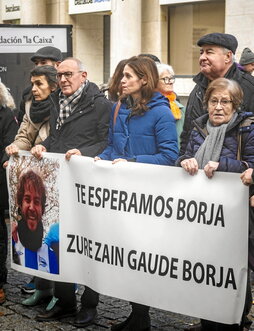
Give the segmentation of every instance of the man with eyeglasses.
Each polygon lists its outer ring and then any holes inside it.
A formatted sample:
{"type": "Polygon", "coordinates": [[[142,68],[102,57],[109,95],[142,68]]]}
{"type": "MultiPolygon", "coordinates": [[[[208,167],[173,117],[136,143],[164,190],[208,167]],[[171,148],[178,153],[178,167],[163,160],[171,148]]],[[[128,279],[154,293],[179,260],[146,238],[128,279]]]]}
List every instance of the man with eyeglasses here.
{"type": "Polygon", "coordinates": [[[196,84],[189,97],[187,102],[185,118],[183,129],[181,136],[181,142],[180,155],[183,155],[186,149],[188,142],[190,133],[192,130],[193,126],[192,122],[199,117],[207,112],[207,110],[203,108],[203,98],[209,83],[217,78],[223,77],[237,81],[243,90],[244,93],[243,104],[241,105],[242,111],[247,111],[254,112],[254,77],[239,69],[234,59],[234,55],[238,45],[237,39],[232,34],[218,33],[210,33],[200,38],[197,43],[200,48],[200,55],[199,59],[200,71],[193,79],[196,84]]]}
{"type": "MultiPolygon", "coordinates": [[[[67,58],[57,67],[57,76],[60,89],[53,93],[52,98],[52,112],[50,116],[50,135],[41,145],[37,145],[32,148],[31,153],[39,159],[43,157],[42,152],[64,153],[68,161],[72,155],[81,155],[93,157],[101,153],[107,145],[107,140],[111,107],[111,102],[105,98],[104,94],[100,92],[98,87],[87,79],[87,74],[81,61],[75,58],[67,58]]],[[[76,312],[76,306],[75,285],[67,283],[55,282],[55,296],[58,300],[54,307],[49,311],[36,317],[38,321],[49,321],[74,315],[76,312]]],[[[93,322],[97,313],[96,309],[99,299],[99,294],[87,287],[86,288],[81,298],[81,308],[75,319],[74,324],[79,327],[83,327],[87,326],[93,322]]]]}

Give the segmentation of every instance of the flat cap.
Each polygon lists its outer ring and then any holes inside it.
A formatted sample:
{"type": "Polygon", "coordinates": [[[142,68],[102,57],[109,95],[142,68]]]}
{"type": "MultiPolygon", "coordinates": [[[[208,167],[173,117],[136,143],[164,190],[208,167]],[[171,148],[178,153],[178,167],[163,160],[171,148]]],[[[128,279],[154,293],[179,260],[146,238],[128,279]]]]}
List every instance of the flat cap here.
{"type": "Polygon", "coordinates": [[[54,61],[62,61],[63,59],[62,53],[61,52],[58,48],[50,46],[46,46],[46,47],[41,48],[30,58],[33,62],[37,59],[39,58],[44,59],[50,59],[54,61]]]}
{"type": "Polygon", "coordinates": [[[241,56],[240,61],[239,60],[240,65],[246,65],[252,63],[254,63],[254,54],[250,49],[246,47],[242,52],[241,56]]]}
{"type": "Polygon", "coordinates": [[[207,44],[208,45],[215,45],[220,46],[226,48],[230,50],[235,54],[236,48],[237,50],[238,42],[234,35],[222,33],[211,33],[202,37],[198,40],[197,45],[200,46],[207,44]]]}

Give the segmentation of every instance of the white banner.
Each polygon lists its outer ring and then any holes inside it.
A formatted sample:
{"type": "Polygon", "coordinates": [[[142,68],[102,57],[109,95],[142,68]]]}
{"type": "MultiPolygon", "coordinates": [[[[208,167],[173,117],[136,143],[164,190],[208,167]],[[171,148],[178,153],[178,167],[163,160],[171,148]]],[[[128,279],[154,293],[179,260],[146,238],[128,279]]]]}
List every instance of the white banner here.
{"type": "MultiPolygon", "coordinates": [[[[248,227],[248,189],[242,185],[238,174],[216,173],[213,179],[208,179],[201,170],[196,176],[190,176],[181,168],[122,162],[113,165],[108,161],[95,161],[90,158],[75,156],[69,162],[65,160],[63,155],[46,153],[40,162],[26,153],[22,157],[12,159],[8,167],[10,190],[11,217],[14,225],[19,222],[18,213],[24,207],[16,205],[17,185],[22,172],[31,169],[40,174],[46,187],[47,194],[46,207],[43,216],[44,234],[46,238],[52,223],[59,222],[60,236],[60,265],[59,274],[53,274],[24,267],[13,262],[12,267],[20,271],[46,278],[84,284],[103,294],[120,298],[175,312],[224,323],[239,323],[244,305],[247,274],[248,227]]],[[[18,241],[15,235],[12,242],[18,241]]]]}

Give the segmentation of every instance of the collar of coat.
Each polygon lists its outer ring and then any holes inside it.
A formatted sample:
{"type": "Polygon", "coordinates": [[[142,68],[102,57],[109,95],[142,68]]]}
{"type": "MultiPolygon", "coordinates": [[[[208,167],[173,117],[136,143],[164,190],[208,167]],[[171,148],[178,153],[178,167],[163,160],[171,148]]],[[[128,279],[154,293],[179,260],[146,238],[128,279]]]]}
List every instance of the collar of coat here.
{"type": "MultiPolygon", "coordinates": [[[[233,63],[225,75],[224,78],[233,79],[239,82],[241,79],[241,72],[239,68],[237,67],[236,63],[233,63]]],[[[204,89],[206,90],[210,81],[208,79],[204,74],[200,72],[200,73],[195,76],[194,75],[193,81],[204,89]]]]}

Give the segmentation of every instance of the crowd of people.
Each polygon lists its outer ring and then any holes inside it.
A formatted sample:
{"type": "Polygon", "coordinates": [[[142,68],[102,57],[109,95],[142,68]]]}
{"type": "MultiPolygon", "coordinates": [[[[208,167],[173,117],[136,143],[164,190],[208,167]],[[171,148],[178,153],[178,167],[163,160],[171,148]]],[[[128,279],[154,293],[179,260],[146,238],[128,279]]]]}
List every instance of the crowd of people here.
{"type": "MultiPolygon", "coordinates": [[[[7,230],[5,222],[5,212],[8,208],[8,199],[5,170],[10,156],[18,156],[19,150],[29,150],[35,158],[42,159],[45,152],[64,153],[67,161],[74,155],[81,155],[94,158],[95,163],[101,160],[110,160],[114,164],[121,162],[136,162],[181,167],[193,177],[201,168],[208,178],[213,178],[216,171],[240,173],[239,180],[250,187],[250,209],[249,264],[250,271],[254,268],[253,241],[253,208],[252,187],[254,183],[254,116],[254,78],[251,74],[254,61],[254,55],[248,47],[244,49],[239,64],[235,62],[235,54],[238,44],[237,39],[233,35],[221,33],[211,33],[200,38],[196,43],[200,48],[200,55],[199,59],[200,71],[193,79],[196,84],[188,99],[186,107],[182,105],[174,89],[175,76],[172,66],[161,62],[156,56],[149,54],[140,54],[119,62],[104,92],[87,78],[87,73],[83,63],[79,59],[71,57],[63,59],[60,51],[53,47],[42,47],[31,58],[35,65],[30,74],[31,85],[24,90],[17,119],[14,115],[15,103],[4,83],[0,83],[0,149],[2,166],[0,172],[1,197],[0,204],[0,304],[5,302],[4,285],[7,279],[6,259],[7,255],[7,230]]],[[[51,226],[47,235],[44,239],[42,217],[45,210],[46,196],[44,186],[39,175],[29,169],[20,175],[17,191],[18,212],[20,219],[12,229],[13,259],[15,263],[39,270],[40,251],[53,256],[42,266],[47,272],[58,273],[59,267],[59,230],[57,222],[51,226]]],[[[52,298],[44,312],[36,316],[37,321],[50,321],[75,315],[73,324],[78,327],[85,327],[93,323],[96,317],[100,294],[86,286],[81,298],[81,306],[77,312],[76,284],[50,281],[36,277],[23,287],[23,291],[33,294],[21,303],[26,306],[34,306],[47,296],[52,298]]],[[[150,330],[151,326],[149,307],[131,301],[132,312],[126,321],[112,326],[112,330],[137,331],[150,330]]],[[[248,330],[251,324],[247,316],[250,310],[252,302],[250,283],[248,278],[245,303],[241,323],[230,325],[201,319],[200,324],[193,326],[193,330],[213,331],[236,330],[248,330]]]]}

